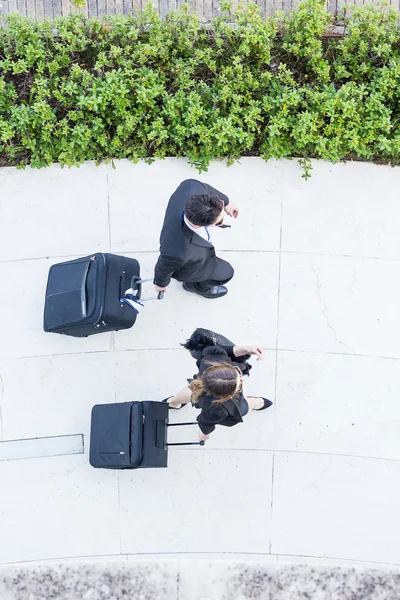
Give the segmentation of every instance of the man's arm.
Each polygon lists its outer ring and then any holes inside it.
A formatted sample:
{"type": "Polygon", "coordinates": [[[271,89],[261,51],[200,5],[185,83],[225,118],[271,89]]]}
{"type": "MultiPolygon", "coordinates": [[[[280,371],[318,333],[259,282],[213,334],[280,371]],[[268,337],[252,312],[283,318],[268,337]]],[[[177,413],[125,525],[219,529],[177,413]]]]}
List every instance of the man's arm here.
{"type": "Polygon", "coordinates": [[[203,184],[206,189],[208,194],[216,196],[222,200],[223,200],[225,206],[229,205],[229,199],[226,195],[211,186],[211,185],[204,183],[203,184]]]}
{"type": "Polygon", "coordinates": [[[173,256],[160,254],[157,263],[155,267],[154,284],[161,288],[165,288],[169,285],[172,274],[186,263],[182,260],[173,256]]]}
{"type": "Polygon", "coordinates": [[[217,190],[210,185],[205,183],[202,183],[206,189],[208,194],[214,195],[220,198],[224,202],[225,212],[230,216],[236,218],[239,214],[239,210],[236,204],[229,200],[228,196],[217,190]]]}

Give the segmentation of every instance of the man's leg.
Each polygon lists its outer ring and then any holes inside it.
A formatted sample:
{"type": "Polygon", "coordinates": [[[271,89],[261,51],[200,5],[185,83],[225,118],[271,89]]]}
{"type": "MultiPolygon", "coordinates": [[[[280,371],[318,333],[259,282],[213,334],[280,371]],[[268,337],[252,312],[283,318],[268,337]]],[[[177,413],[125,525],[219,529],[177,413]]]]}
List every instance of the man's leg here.
{"type": "Polygon", "coordinates": [[[193,291],[198,292],[202,295],[209,295],[209,297],[219,297],[224,295],[228,292],[224,285],[232,279],[234,275],[234,268],[226,261],[217,257],[215,268],[211,275],[210,279],[198,282],[190,283],[185,283],[184,286],[188,291],[193,291]]]}

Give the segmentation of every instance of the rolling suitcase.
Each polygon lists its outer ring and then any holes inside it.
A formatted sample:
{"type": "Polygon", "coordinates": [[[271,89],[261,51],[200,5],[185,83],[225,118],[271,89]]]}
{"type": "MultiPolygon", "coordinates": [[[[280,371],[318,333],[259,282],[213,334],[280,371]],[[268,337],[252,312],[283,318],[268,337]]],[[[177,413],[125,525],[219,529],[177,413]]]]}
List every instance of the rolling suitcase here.
{"type": "MultiPolygon", "coordinates": [[[[85,337],[98,333],[131,328],[135,323],[139,308],[138,301],[142,301],[141,294],[140,266],[136,259],[105,253],[97,253],[90,256],[52,265],[49,271],[46,291],[43,327],[44,331],[58,333],[78,337],[85,337]]],[[[159,293],[158,298],[163,296],[159,293]]]]}
{"type": "Polygon", "coordinates": [[[182,445],[204,445],[205,442],[167,443],[167,427],[198,424],[196,422],[173,424],[168,424],[168,416],[169,408],[167,403],[148,401],[137,402],[117,403],[97,405],[92,408],[89,461],[94,468],[120,469],[153,468],[166,468],[168,460],[168,447],[182,445]]]}

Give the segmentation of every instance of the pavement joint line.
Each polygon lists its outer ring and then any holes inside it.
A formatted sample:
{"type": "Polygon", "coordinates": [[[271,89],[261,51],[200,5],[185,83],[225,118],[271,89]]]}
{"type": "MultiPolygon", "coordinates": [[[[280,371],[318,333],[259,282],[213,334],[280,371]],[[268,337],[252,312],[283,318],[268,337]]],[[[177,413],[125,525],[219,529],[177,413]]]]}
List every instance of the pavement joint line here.
{"type": "MultiPolygon", "coordinates": [[[[339,453],[300,450],[284,449],[264,448],[255,448],[223,447],[217,448],[205,447],[201,452],[224,452],[222,451],[238,452],[269,453],[307,455],[324,456],[368,460],[373,460],[400,463],[400,459],[375,456],[359,455],[339,453]]],[[[186,451],[183,449],[178,447],[174,449],[174,453],[186,451]]],[[[191,452],[195,452],[199,450],[191,450],[191,452]]]]}
{"type": "MultiPolygon", "coordinates": [[[[111,331],[110,342],[110,346],[108,351],[112,353],[116,352],[115,351],[115,332],[113,331],[111,331]]],[[[115,374],[114,376],[114,383],[115,381],[115,374]]]]}
{"type": "MultiPolygon", "coordinates": [[[[277,350],[277,353],[286,352],[305,354],[343,356],[363,358],[381,359],[386,360],[399,361],[400,357],[373,355],[368,354],[350,353],[329,351],[307,350],[288,348],[279,348],[263,347],[264,351],[273,352],[277,350]]],[[[9,361],[58,357],[67,356],[78,356],[87,354],[110,353],[110,349],[104,350],[95,350],[72,352],[22,356],[6,357],[0,358],[0,363],[9,361]]],[[[132,352],[145,352],[174,351],[178,350],[183,352],[184,349],[176,347],[160,347],[158,348],[140,348],[114,349],[115,353],[132,352]]]]}
{"type": "MultiPolygon", "coordinates": [[[[0,259],[0,264],[7,263],[41,260],[57,260],[66,258],[70,259],[78,258],[85,254],[85,252],[81,252],[77,254],[73,253],[47,256],[43,256],[9,259],[0,259]]],[[[273,253],[277,254],[280,250],[264,250],[228,249],[218,248],[218,252],[231,253],[237,252],[240,253],[273,253]]],[[[151,250],[124,250],[122,251],[113,249],[112,252],[120,255],[139,254],[159,254],[159,249],[151,250]]],[[[92,253],[86,252],[87,256],[92,253]]]]}
{"type": "Polygon", "coordinates": [[[122,543],[121,514],[122,512],[121,507],[120,486],[120,474],[121,473],[117,472],[117,484],[118,506],[118,519],[119,547],[121,555],[122,553],[122,543]]]}
{"type": "MultiPolygon", "coordinates": [[[[325,452],[310,451],[302,450],[286,450],[278,449],[274,451],[283,454],[298,454],[307,455],[324,456],[328,456],[344,458],[350,458],[366,460],[373,460],[400,463],[400,459],[383,457],[375,456],[359,455],[339,453],[325,452]]],[[[252,451],[257,451],[256,449],[252,451]]],[[[210,450],[210,448],[207,449],[210,450]]]]}
{"type": "Polygon", "coordinates": [[[381,359],[388,360],[392,360],[396,361],[400,360],[400,357],[395,357],[375,355],[354,353],[328,351],[308,350],[295,349],[285,348],[279,348],[277,352],[289,352],[303,354],[329,355],[338,356],[343,356],[363,358],[381,359]]]}
{"type": "Polygon", "coordinates": [[[367,260],[379,260],[386,261],[399,262],[400,258],[390,257],[369,256],[365,255],[342,254],[328,253],[321,252],[303,251],[281,250],[281,254],[294,255],[317,256],[337,258],[349,258],[367,260]]]}
{"type": "Polygon", "coordinates": [[[107,350],[93,350],[84,352],[78,351],[80,352],[58,353],[47,354],[41,355],[34,355],[19,357],[0,358],[0,363],[9,361],[14,360],[21,360],[46,358],[50,358],[66,356],[78,356],[88,354],[102,354],[110,352],[108,348],[107,350]]]}
{"type": "MultiPolygon", "coordinates": [[[[234,453],[239,453],[248,452],[259,453],[308,455],[321,456],[328,456],[338,458],[344,458],[380,461],[392,462],[400,464],[400,459],[384,457],[348,454],[341,453],[323,452],[300,450],[284,449],[262,448],[248,448],[228,447],[212,448],[208,447],[202,452],[224,452],[228,451],[234,453]]],[[[38,438],[29,438],[17,440],[4,440],[0,442],[0,460],[22,460],[28,458],[43,458],[59,456],[65,453],[55,453],[42,455],[28,456],[21,456],[14,458],[1,458],[1,447],[7,444],[26,442],[39,442],[43,440],[59,440],[62,438],[80,438],[81,448],[77,451],[67,452],[66,454],[84,454],[84,434],[70,434],[62,436],[50,436],[38,438]]],[[[186,451],[181,448],[176,448],[175,453],[186,451]]]]}
{"type": "Polygon", "coordinates": [[[271,552],[272,541],[273,513],[274,487],[275,463],[275,449],[276,427],[276,413],[277,391],[278,367],[279,330],[280,318],[280,299],[281,277],[281,273],[282,255],[281,251],[282,243],[283,219],[283,203],[281,200],[280,221],[280,239],[279,244],[280,248],[278,264],[278,278],[277,301],[277,321],[276,338],[275,361],[274,388],[273,420],[272,447],[273,446],[271,472],[271,493],[270,516],[271,530],[269,544],[269,551],[271,552]]]}
{"type": "MultiPolygon", "coordinates": [[[[63,255],[47,256],[33,257],[13,259],[9,259],[1,260],[0,258],[0,264],[9,263],[20,262],[40,260],[57,260],[66,258],[69,259],[79,258],[84,253],[81,253],[77,254],[69,254],[63,255]]],[[[89,255],[91,253],[85,253],[89,255]]]]}
{"type": "MultiPolygon", "coordinates": [[[[364,255],[344,254],[327,253],[321,252],[286,250],[270,250],[236,249],[230,249],[218,248],[218,251],[223,253],[262,254],[278,254],[322,257],[343,258],[363,260],[372,260],[396,262],[400,262],[400,258],[392,257],[384,257],[364,255]]],[[[10,259],[0,259],[0,264],[18,262],[41,260],[57,260],[67,258],[75,259],[86,253],[82,252],[77,254],[71,254],[22,258],[10,259]]],[[[132,254],[158,254],[160,250],[123,250],[121,254],[121,250],[111,250],[114,253],[123,255],[132,254]]],[[[86,254],[90,254],[88,251],[86,254]]]]}
{"type": "Polygon", "coordinates": [[[4,383],[1,374],[0,375],[0,441],[4,440],[3,439],[3,409],[4,389],[4,383]]]}
{"type": "Polygon", "coordinates": [[[77,454],[84,454],[84,447],[83,434],[69,434],[71,435],[52,436],[6,440],[0,441],[0,462],[5,461],[38,458],[59,456],[77,454]]]}
{"type": "MultiPolygon", "coordinates": [[[[261,552],[232,552],[228,551],[216,552],[187,552],[142,552],[134,553],[87,555],[65,556],[50,558],[37,559],[0,563],[0,568],[6,566],[14,566],[28,564],[34,564],[41,563],[36,566],[42,566],[47,563],[53,564],[59,561],[70,560],[72,565],[74,560],[90,559],[96,559],[115,557],[121,557],[124,561],[129,563],[129,557],[175,557],[178,562],[182,560],[186,557],[197,556],[213,557],[218,556],[229,556],[238,557],[237,562],[241,562],[241,557],[249,556],[254,558],[263,557],[274,557],[278,559],[281,557],[295,557],[304,559],[313,559],[331,561],[340,561],[354,563],[359,566],[368,565],[379,565],[400,567],[400,563],[383,561],[375,561],[359,559],[345,558],[338,556],[324,556],[308,554],[297,554],[261,552]]],[[[288,563],[270,563],[266,566],[274,566],[283,567],[288,563]]],[[[346,565],[337,565],[341,567],[346,565]]]]}

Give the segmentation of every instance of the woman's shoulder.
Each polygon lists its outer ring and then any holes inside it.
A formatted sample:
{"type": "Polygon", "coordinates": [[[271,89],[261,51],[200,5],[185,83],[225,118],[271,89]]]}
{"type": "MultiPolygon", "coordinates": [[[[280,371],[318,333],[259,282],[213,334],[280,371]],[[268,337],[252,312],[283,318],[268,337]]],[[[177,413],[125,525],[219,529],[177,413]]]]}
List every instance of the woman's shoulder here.
{"type": "Polygon", "coordinates": [[[202,350],[201,358],[210,357],[216,357],[220,356],[222,357],[229,358],[229,356],[227,352],[222,347],[215,345],[212,346],[208,346],[202,350]]]}
{"type": "Polygon", "coordinates": [[[216,363],[225,364],[232,364],[232,360],[224,350],[216,346],[204,349],[200,358],[197,362],[197,365],[199,369],[199,374],[202,375],[205,370],[211,366],[216,363]]]}

